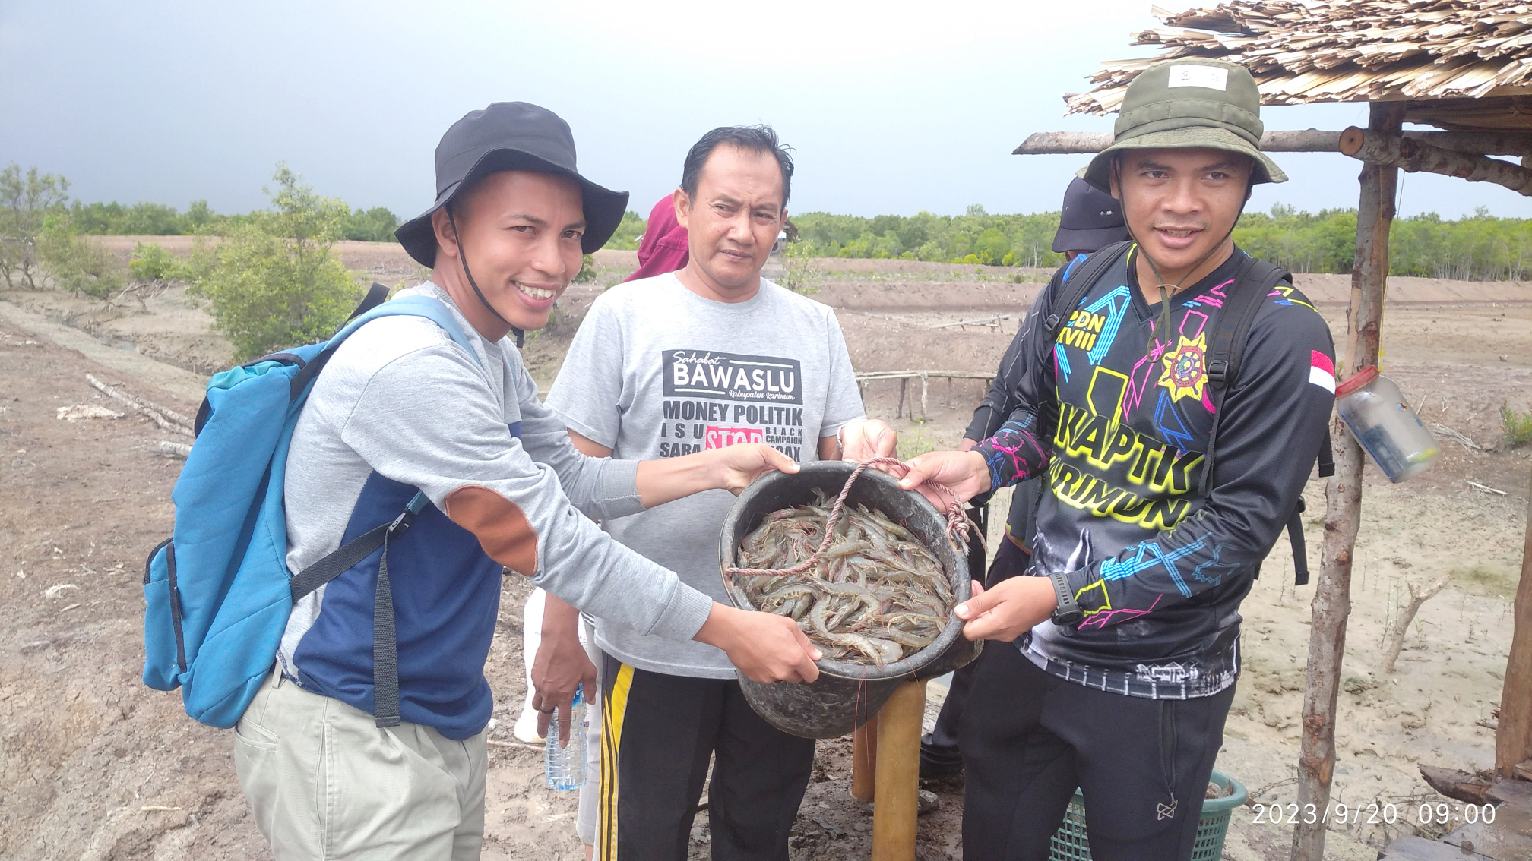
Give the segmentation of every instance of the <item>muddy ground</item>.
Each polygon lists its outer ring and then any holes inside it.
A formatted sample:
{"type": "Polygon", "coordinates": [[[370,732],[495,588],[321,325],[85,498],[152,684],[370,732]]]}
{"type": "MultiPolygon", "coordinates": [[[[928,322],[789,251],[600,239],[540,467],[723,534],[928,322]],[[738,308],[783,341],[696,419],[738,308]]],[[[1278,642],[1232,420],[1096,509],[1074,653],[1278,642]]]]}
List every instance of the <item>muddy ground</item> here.
{"type": "MultiPolygon", "coordinates": [[[[195,410],[205,374],[227,363],[228,344],[211,330],[206,312],[175,288],[112,308],[53,293],[0,292],[0,596],[9,621],[0,630],[0,842],[1,858],[248,858],[265,852],[234,779],[228,734],[198,726],[181,714],[177,697],[148,690],[140,684],[142,559],[172,522],[169,492],[181,462],[159,453],[158,442],[175,438],[140,416],[62,420],[59,409],[85,404],[125,410],[87,385],[87,373],[183,413],[195,410]]],[[[1511,631],[1510,598],[1520,562],[1532,451],[1502,448],[1499,407],[1532,408],[1532,286],[1394,279],[1385,324],[1385,366],[1440,437],[1443,455],[1430,472],[1394,487],[1369,465],[1338,734],[1337,799],[1397,811],[1398,822],[1331,824],[1330,857],[1372,859],[1386,838],[1418,831],[1419,803],[1440,800],[1418,777],[1417,763],[1479,769],[1493,760],[1493,729],[1511,631]],[[1420,584],[1449,573],[1449,586],[1421,609],[1394,673],[1377,670],[1379,646],[1411,583],[1420,584]]],[[[903,262],[814,260],[790,263],[819,299],[837,308],[858,370],[990,371],[1045,273],[903,262]]],[[[1294,588],[1284,541],[1246,602],[1246,662],[1218,766],[1248,786],[1254,804],[1293,802],[1312,587],[1294,588]]],[[[498,695],[491,750],[486,858],[577,858],[572,799],[542,789],[540,752],[515,745],[509,731],[522,697],[519,606],[527,586],[508,579],[488,673],[498,695]]],[[[822,743],[793,839],[795,860],[868,857],[871,813],[849,797],[850,744],[843,739],[822,743]]],[[[906,454],[955,443],[981,384],[932,380],[923,415],[914,385],[897,420],[898,383],[874,382],[866,390],[868,413],[897,421],[906,454]]],[[[1226,858],[1285,859],[1292,829],[1247,806],[1233,815],[1226,858]]],[[[556,327],[529,342],[528,361],[544,384],[556,373],[564,346],[599,286],[578,285],[562,300],[556,327]]],[[[920,858],[955,859],[962,796],[950,786],[937,787],[938,808],[920,819],[920,858]]],[[[391,285],[409,282],[419,271],[394,246],[346,243],[341,250],[350,268],[391,285]]],[[[1307,276],[1299,280],[1344,343],[1345,276],[1307,276]]],[[[1322,484],[1309,487],[1310,562],[1318,566],[1322,484]]],[[[598,283],[609,283],[633,265],[631,252],[598,255],[598,283]]],[[[694,831],[693,858],[707,858],[705,812],[694,831]]],[[[117,239],[110,246],[126,256],[133,241],[117,239]]],[[[928,720],[943,691],[932,685],[928,720]]],[[[153,239],[180,251],[187,241],[153,239]]]]}

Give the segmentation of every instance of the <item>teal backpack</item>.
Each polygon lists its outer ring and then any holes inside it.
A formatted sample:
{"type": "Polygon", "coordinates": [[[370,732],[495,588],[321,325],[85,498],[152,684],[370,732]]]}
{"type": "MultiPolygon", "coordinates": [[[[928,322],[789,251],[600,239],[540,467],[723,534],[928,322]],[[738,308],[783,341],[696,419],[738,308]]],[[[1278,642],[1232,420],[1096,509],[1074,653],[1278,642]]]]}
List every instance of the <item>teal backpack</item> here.
{"type": "Polygon", "coordinates": [[[398,687],[392,601],[386,570],[387,541],[404,530],[429,501],[419,492],[395,520],[354,539],[295,576],[285,564],[288,545],[283,499],[285,467],[293,430],[315,380],[338,346],[362,325],[383,316],[410,315],[429,318],[472,355],[471,343],[446,305],[427,296],[408,296],[383,303],[387,290],[376,283],[348,322],[331,338],[264,357],[213,376],[196,419],[196,439],[172,493],[176,511],[172,537],[152,550],[145,567],[144,684],[160,690],[181,689],[186,713],[203,723],[224,729],[235,725],[271,669],[294,602],[382,548],[375,616],[375,677],[378,725],[398,725],[398,687]]]}

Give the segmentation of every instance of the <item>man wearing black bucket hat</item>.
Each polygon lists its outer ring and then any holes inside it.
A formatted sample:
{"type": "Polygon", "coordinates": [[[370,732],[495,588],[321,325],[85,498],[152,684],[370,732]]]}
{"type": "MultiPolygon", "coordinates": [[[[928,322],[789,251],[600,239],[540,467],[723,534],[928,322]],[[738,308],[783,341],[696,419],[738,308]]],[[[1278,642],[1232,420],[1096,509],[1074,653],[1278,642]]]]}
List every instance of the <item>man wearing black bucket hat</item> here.
{"type": "MultiPolygon", "coordinates": [[[[1061,209],[1060,223],[1050,248],[1066,255],[1066,275],[1088,254],[1127,238],[1128,234],[1118,202],[1111,195],[1076,177],[1068,184],[1061,209]]],[[[982,543],[974,542],[969,561],[974,577],[989,587],[1024,572],[1030,562],[1032,529],[1042,490],[1039,478],[1021,482],[1012,493],[1005,530],[994,557],[986,569],[982,543]]],[[[972,662],[956,670],[932,731],[921,736],[920,775],[923,781],[961,776],[962,757],[959,745],[959,729],[977,666],[972,662]]],[[[1003,356],[989,390],[976,409],[959,447],[966,452],[996,431],[1011,411],[1005,401],[1026,368],[1017,358],[1026,340],[1020,331],[1003,356]]],[[[972,509],[980,525],[987,524],[987,511],[983,506],[972,509]]]]}
{"type": "Polygon", "coordinates": [[[279,647],[276,668],[237,725],[236,767],[257,821],[277,857],[478,858],[484,821],[485,733],[493,704],[483,668],[495,627],[503,572],[517,572],[579,607],[663,637],[716,644],[752,679],[798,681],[816,678],[815,651],[791,620],[719,605],[663,568],[611,540],[584,516],[616,517],[709,488],[740,489],[761,472],[797,465],[765,445],[741,445],[657,463],[587,458],[571,447],[564,424],[542,405],[509,332],[541,327],[587,251],[601,247],[620,219],[627,199],[579,175],[570,129],[557,115],[534,105],[511,102],[472,112],[450,128],[436,150],[437,198],[430,210],[401,227],[397,236],[413,258],[432,268],[432,280],[405,292],[438,300],[465,340],[421,316],[389,316],[367,322],[338,348],[316,381],[292,436],[284,496],[291,570],[302,571],[355,536],[400,520],[419,492],[429,500],[394,538],[295,603],[279,647]]]}
{"type": "Polygon", "coordinates": [[[1239,608],[1262,561],[1294,511],[1325,435],[1333,399],[1332,344],[1325,323],[1297,291],[1233,246],[1232,232],[1253,185],[1286,178],[1258,147],[1262,128],[1256,84],[1243,66],[1188,58],[1150,66],[1126,90],[1112,145],[1092,160],[1083,178],[1119,198],[1133,242],[1102,249],[1068,279],[1056,278],[1035,305],[1022,357],[1029,367],[1008,397],[1015,407],[997,431],[970,452],[937,452],[912,460],[906,487],[935,483],[964,498],[1033,476],[1044,476],[1048,486],[1038,509],[1031,574],[1006,580],[956,608],[968,636],[1013,643],[983,651],[962,728],[965,773],[964,851],[969,858],[1042,859],[1074,789],[1084,793],[1092,855],[1098,859],[1187,859],[1240,667],[1239,608]],[[1238,372],[1227,389],[1219,337],[1240,331],[1223,317],[1230,307],[1250,308],[1238,372]]]}

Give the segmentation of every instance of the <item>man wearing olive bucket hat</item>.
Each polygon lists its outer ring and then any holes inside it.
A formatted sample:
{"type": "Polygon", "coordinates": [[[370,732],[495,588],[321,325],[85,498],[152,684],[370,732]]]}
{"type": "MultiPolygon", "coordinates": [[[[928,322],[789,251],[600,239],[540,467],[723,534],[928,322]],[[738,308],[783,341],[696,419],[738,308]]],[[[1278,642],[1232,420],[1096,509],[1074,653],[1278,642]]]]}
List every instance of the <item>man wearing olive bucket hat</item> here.
{"type": "Polygon", "coordinates": [[[1240,666],[1239,606],[1269,549],[1294,511],[1325,434],[1333,399],[1333,347],[1324,321],[1278,272],[1235,249],[1231,234],[1253,185],[1286,178],[1257,145],[1262,131],[1256,85],[1244,67],[1219,61],[1186,59],[1153,65],[1131,82],[1110,145],[1092,160],[1083,178],[1118,197],[1133,241],[1103,249],[1045,290],[1032,313],[1025,372],[1006,401],[1014,407],[998,432],[969,452],[936,452],[914,459],[905,486],[940,485],[965,498],[1036,475],[1048,484],[1036,517],[1031,574],[1006,580],[956,608],[967,635],[1014,645],[983,650],[961,731],[966,775],[964,846],[968,858],[1042,859],[1075,787],[1084,792],[1092,856],[1100,860],[1188,858],[1240,666]],[[1215,343],[1239,328],[1220,318],[1237,306],[1252,313],[1235,372],[1223,368],[1215,343]]]}
{"type": "Polygon", "coordinates": [[[437,196],[432,207],[396,233],[409,255],[432,270],[430,280],[404,293],[436,300],[443,323],[406,314],[372,319],[342,343],[317,379],[292,436],[284,496],[290,569],[301,572],[357,535],[408,520],[392,539],[295,603],[278,650],[277,666],[237,725],[236,768],[257,822],[277,857],[476,858],[483,838],[486,766],[485,732],[493,702],[483,670],[497,618],[503,571],[516,572],[578,607],[656,635],[717,645],[748,677],[803,682],[817,677],[816,652],[791,619],[725,607],[613,540],[583,515],[619,517],[705,489],[740,489],[766,470],[796,471],[796,464],[765,445],[739,445],[658,462],[583,457],[570,443],[564,423],[543,406],[509,332],[540,328],[587,253],[604,245],[621,218],[627,198],[579,175],[570,127],[551,111],[525,103],[501,103],[467,114],[447,131],[436,150],[437,196]]]}

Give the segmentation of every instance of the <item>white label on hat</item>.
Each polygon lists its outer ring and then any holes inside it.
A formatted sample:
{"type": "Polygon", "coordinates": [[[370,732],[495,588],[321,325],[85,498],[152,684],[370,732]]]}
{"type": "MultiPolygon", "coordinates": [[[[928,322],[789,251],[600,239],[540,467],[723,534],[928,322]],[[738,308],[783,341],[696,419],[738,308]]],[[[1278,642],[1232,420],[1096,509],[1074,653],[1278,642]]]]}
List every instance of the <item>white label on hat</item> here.
{"type": "Polygon", "coordinates": [[[1220,90],[1227,90],[1228,69],[1220,67],[1197,65],[1174,65],[1169,70],[1168,87],[1197,87],[1220,90]]]}

